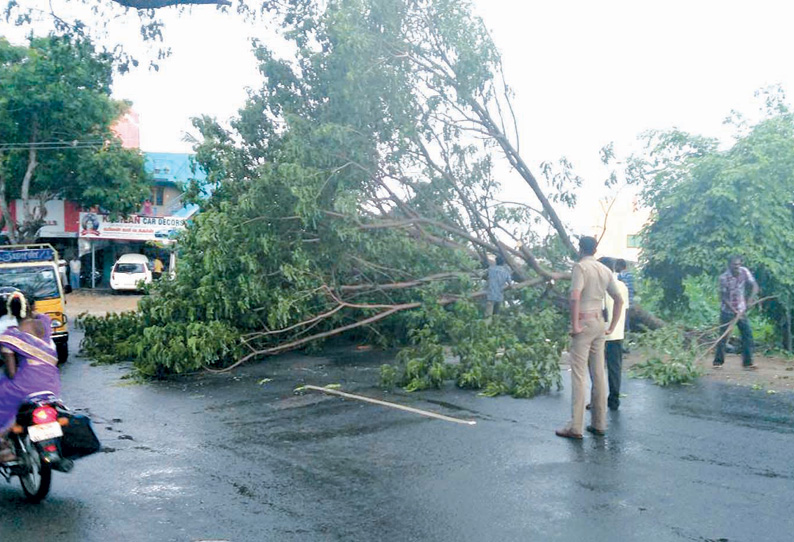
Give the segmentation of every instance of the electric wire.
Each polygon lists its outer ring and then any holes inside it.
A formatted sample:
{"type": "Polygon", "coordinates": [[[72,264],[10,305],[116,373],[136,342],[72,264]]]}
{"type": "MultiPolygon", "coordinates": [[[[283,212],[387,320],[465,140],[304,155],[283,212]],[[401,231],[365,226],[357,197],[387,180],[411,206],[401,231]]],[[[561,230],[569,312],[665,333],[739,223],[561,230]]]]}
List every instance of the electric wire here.
{"type": "Polygon", "coordinates": [[[105,140],[86,140],[84,141],[52,141],[28,143],[0,143],[0,152],[6,151],[29,150],[57,150],[80,149],[93,149],[101,147],[109,143],[105,140]]]}

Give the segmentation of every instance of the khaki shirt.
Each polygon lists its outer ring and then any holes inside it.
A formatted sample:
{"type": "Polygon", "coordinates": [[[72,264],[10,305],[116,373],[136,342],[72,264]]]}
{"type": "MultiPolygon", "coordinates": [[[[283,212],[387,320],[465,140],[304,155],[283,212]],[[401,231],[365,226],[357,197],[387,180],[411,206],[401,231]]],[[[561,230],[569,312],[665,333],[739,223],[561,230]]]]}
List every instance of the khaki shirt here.
{"type": "Polygon", "coordinates": [[[573,266],[571,284],[571,292],[580,291],[580,313],[590,313],[602,310],[606,293],[617,295],[619,294],[617,282],[611,270],[599,262],[592,256],[585,256],[573,266]]]}
{"type": "MultiPolygon", "coordinates": [[[[629,291],[627,285],[619,280],[616,281],[620,295],[623,301],[623,307],[615,328],[612,334],[606,336],[606,341],[610,341],[623,340],[625,335],[625,320],[629,305],[629,291]]],[[[607,310],[608,318],[607,323],[611,322],[613,311],[614,301],[612,297],[606,294],[605,299],[605,305],[607,310]]]]}

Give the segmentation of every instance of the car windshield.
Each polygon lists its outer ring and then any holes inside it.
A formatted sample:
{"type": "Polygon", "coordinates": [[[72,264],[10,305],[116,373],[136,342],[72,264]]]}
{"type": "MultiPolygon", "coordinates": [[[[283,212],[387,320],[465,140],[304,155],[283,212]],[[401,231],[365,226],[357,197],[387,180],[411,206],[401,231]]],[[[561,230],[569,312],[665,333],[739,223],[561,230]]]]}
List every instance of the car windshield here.
{"type": "Polygon", "coordinates": [[[0,286],[5,287],[14,287],[27,294],[32,295],[34,300],[59,298],[60,296],[55,270],[50,266],[26,266],[24,267],[14,267],[0,268],[0,286]]]}
{"type": "Polygon", "coordinates": [[[144,273],[145,271],[143,264],[137,263],[117,263],[115,271],[117,273],[125,273],[129,274],[138,273],[144,273]]]}

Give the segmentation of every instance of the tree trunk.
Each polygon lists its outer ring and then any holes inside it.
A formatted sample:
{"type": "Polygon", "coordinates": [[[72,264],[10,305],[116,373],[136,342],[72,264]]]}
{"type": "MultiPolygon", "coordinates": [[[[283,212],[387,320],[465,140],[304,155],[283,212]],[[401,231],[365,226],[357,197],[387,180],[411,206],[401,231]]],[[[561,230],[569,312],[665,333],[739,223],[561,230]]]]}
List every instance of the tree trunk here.
{"type": "Polygon", "coordinates": [[[21,190],[21,196],[23,211],[23,215],[18,228],[19,232],[20,241],[25,242],[31,242],[35,241],[37,232],[42,221],[42,217],[35,217],[30,208],[30,189],[36,167],[38,166],[37,157],[37,151],[35,146],[33,146],[37,139],[37,131],[34,118],[33,131],[31,137],[28,164],[22,181],[21,190]]]}
{"type": "Polygon", "coordinates": [[[2,213],[3,221],[7,228],[7,235],[12,244],[17,243],[16,224],[9,211],[6,196],[6,189],[5,176],[0,169],[0,212],[2,213]]]}
{"type": "Polygon", "coordinates": [[[485,107],[471,97],[467,96],[470,106],[479,117],[490,133],[502,149],[507,159],[529,186],[540,202],[548,220],[557,232],[559,238],[568,250],[571,256],[575,257],[578,252],[571,240],[564,225],[536,179],[523,159],[504,133],[500,129],[485,107]]]}
{"type": "MultiPolygon", "coordinates": [[[[29,159],[25,174],[22,182],[21,191],[21,197],[23,204],[24,220],[27,221],[32,218],[32,215],[29,208],[29,204],[30,186],[37,163],[37,152],[35,147],[31,146],[29,153],[29,159]]],[[[31,141],[31,143],[35,143],[35,129],[34,131],[34,136],[31,141]]]]}
{"type": "Polygon", "coordinates": [[[633,330],[640,326],[650,330],[654,330],[659,329],[665,326],[666,322],[655,316],[638,305],[632,305],[629,309],[629,313],[628,313],[631,324],[633,330]]]}

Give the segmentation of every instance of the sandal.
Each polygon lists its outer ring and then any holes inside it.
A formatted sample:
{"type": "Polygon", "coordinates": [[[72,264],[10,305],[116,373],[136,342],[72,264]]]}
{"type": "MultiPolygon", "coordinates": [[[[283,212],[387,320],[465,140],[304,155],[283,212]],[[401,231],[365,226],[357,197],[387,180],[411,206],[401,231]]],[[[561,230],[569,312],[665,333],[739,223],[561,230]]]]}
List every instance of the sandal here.
{"type": "Polygon", "coordinates": [[[572,439],[579,440],[583,439],[583,435],[575,433],[569,428],[559,429],[555,431],[555,434],[560,437],[572,439]]]}
{"type": "Polygon", "coordinates": [[[743,366],[744,369],[749,370],[755,370],[759,367],[755,364],[749,364],[751,365],[747,365],[743,366]]]}

